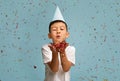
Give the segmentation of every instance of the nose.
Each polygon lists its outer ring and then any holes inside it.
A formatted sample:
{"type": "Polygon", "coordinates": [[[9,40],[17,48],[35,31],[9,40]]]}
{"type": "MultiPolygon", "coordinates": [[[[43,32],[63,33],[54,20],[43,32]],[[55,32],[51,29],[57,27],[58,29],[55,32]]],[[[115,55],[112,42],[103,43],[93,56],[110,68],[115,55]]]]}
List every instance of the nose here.
{"type": "Polygon", "coordinates": [[[57,31],[57,34],[60,34],[60,31],[57,31]]]}
{"type": "Polygon", "coordinates": [[[60,34],[60,30],[58,28],[57,33],[58,34],[60,34]]]}

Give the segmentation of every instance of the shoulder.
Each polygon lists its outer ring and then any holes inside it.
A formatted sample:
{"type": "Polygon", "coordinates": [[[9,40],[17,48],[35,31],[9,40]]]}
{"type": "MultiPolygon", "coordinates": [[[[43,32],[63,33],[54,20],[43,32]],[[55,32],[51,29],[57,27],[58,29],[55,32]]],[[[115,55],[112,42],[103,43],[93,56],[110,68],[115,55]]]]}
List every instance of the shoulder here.
{"type": "Polygon", "coordinates": [[[44,48],[48,48],[48,45],[50,44],[45,44],[41,47],[44,48]]]}
{"type": "Polygon", "coordinates": [[[66,49],[70,50],[74,50],[75,52],[75,47],[71,45],[69,45],[66,49]]]}
{"type": "Polygon", "coordinates": [[[45,50],[49,50],[51,49],[47,46],[50,44],[46,44],[42,46],[42,50],[45,49],[45,50]]]}
{"type": "Polygon", "coordinates": [[[69,45],[68,48],[75,49],[75,47],[71,45],[69,45]]]}

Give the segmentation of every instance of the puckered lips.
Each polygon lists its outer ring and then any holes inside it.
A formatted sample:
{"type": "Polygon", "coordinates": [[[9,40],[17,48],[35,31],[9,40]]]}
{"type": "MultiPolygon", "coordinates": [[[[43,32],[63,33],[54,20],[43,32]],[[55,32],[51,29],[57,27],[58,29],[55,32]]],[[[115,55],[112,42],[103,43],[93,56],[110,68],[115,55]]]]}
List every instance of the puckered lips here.
{"type": "Polygon", "coordinates": [[[56,38],[60,38],[61,36],[60,35],[56,35],[56,38]]]}

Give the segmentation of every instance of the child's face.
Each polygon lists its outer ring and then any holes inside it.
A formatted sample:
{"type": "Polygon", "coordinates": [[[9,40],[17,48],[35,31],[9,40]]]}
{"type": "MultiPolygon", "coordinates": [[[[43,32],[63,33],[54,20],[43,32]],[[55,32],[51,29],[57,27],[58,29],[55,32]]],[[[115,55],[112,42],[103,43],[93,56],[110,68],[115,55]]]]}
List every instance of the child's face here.
{"type": "Polygon", "coordinates": [[[68,38],[69,34],[67,31],[65,24],[62,22],[59,22],[55,23],[52,25],[51,26],[50,32],[51,31],[48,35],[48,37],[52,39],[53,41],[53,43],[59,43],[63,41],[65,41],[66,38],[68,38]]]}

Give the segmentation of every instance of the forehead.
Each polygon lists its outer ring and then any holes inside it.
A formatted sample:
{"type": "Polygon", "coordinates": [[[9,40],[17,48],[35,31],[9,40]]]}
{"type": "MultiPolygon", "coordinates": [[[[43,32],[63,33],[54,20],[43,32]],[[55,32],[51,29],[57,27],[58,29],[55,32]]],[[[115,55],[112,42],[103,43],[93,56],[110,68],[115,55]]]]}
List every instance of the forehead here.
{"type": "Polygon", "coordinates": [[[62,22],[57,22],[53,24],[52,23],[51,28],[54,27],[66,27],[66,25],[62,22]]]}

